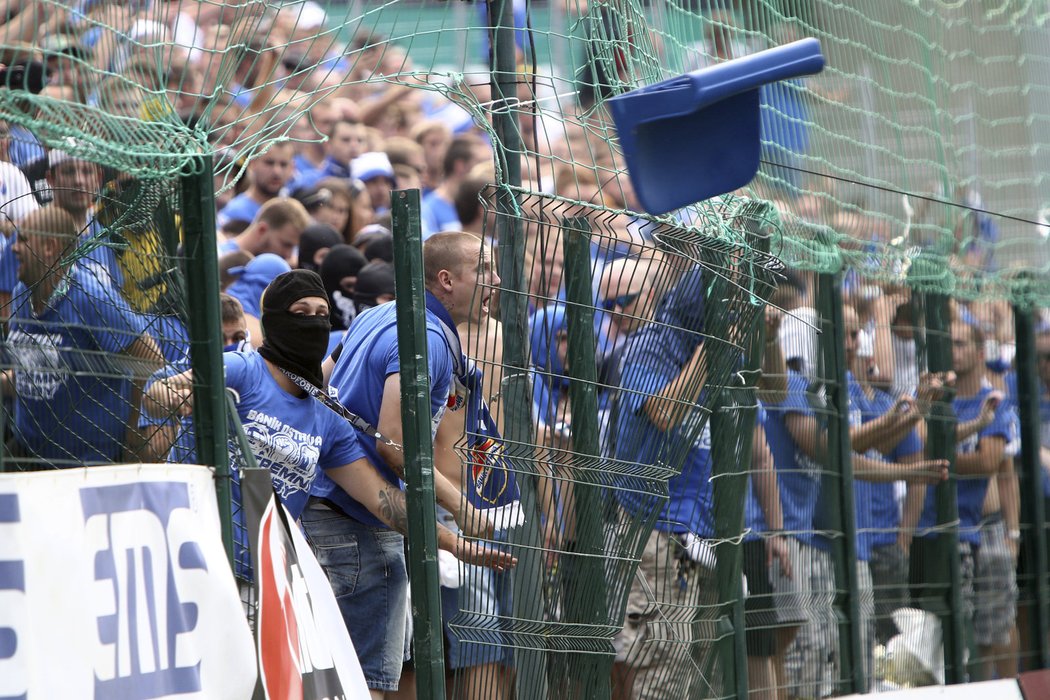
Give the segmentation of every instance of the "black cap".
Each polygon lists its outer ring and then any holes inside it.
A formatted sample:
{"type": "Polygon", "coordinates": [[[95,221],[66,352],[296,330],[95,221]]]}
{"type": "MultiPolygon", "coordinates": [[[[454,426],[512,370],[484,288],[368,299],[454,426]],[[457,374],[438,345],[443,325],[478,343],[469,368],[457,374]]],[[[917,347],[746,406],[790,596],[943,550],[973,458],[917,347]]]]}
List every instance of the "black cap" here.
{"type": "Polygon", "coordinates": [[[356,277],[359,271],[366,265],[367,261],[362,253],[352,246],[344,244],[339,244],[331,248],[321,265],[320,272],[326,290],[331,298],[332,292],[341,291],[340,281],[345,277],[350,276],[356,277]]]}
{"type": "Polygon", "coordinates": [[[358,272],[354,295],[355,302],[374,302],[379,295],[387,294],[391,296],[395,296],[395,275],[393,266],[388,262],[381,260],[373,260],[358,272]]]}
{"type": "Polygon", "coordinates": [[[47,71],[42,63],[34,61],[22,61],[0,69],[0,88],[28,91],[33,94],[39,94],[47,82],[47,71]]]}
{"type": "Polygon", "coordinates": [[[342,236],[329,225],[322,223],[313,223],[305,228],[300,238],[299,249],[299,267],[317,271],[319,266],[314,263],[314,257],[318,251],[325,248],[329,249],[343,242],[342,236]]]}

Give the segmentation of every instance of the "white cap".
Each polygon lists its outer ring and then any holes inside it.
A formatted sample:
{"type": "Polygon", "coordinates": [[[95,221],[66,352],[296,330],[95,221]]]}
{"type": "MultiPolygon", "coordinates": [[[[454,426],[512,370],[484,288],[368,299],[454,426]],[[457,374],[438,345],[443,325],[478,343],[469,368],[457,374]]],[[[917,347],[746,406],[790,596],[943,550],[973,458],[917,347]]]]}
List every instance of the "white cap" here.
{"type": "Polygon", "coordinates": [[[351,173],[353,177],[364,182],[379,177],[386,177],[393,182],[396,180],[393,168],[387,155],[383,152],[375,151],[365,153],[351,161],[351,173]]]}
{"type": "Polygon", "coordinates": [[[65,162],[73,160],[83,160],[81,157],[70,155],[69,150],[75,150],[79,144],[72,137],[65,139],[65,150],[56,148],[49,151],[48,156],[48,169],[53,169],[65,162]]]}
{"type": "Polygon", "coordinates": [[[327,14],[320,4],[312,0],[308,0],[305,2],[292,2],[285,5],[278,12],[297,15],[295,26],[296,29],[318,29],[323,27],[327,20],[327,14]]]}

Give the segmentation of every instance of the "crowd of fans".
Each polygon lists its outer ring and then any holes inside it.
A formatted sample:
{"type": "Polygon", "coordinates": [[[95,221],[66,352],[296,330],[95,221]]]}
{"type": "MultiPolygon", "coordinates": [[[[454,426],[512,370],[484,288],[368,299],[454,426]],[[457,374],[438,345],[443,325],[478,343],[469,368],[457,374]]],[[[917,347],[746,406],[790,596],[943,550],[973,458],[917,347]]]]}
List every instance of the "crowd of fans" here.
{"type": "MultiPolygon", "coordinates": [[[[168,110],[189,125],[209,120],[220,160],[244,172],[216,198],[216,217],[226,374],[257,461],[271,469],[278,493],[310,536],[330,576],[374,694],[397,692],[407,649],[400,456],[387,445],[401,438],[397,373],[390,193],[394,189],[421,189],[433,408],[442,548],[475,566],[443,580],[445,624],[461,609],[510,616],[509,556],[471,545],[458,534],[492,536],[481,502],[461,495],[478,487],[473,467],[496,452],[503,427],[502,328],[497,317],[494,213],[482,203],[496,178],[489,138],[464,105],[433,92],[363,79],[411,69],[405,53],[373,36],[356,37],[346,56],[328,42],[307,41],[301,56],[271,50],[317,34],[325,13],[308,1],[295,16],[278,11],[238,65],[220,68],[211,50],[230,44],[234,4],[160,3],[169,11],[136,18],[134,3],[89,5],[129,23],[134,44],[107,43],[78,19],[44,3],[10,2],[4,32],[25,31],[42,94],[145,120],[158,113],[155,90],[166,91],[168,110]],[[245,161],[237,146],[252,141],[247,115],[277,104],[296,117],[283,138],[245,161]],[[331,381],[341,405],[378,428],[381,441],[334,417],[296,377],[321,390],[331,381]],[[395,563],[387,578],[339,558],[349,542],[371,542],[367,558],[395,563]],[[155,58],[140,51],[152,39],[180,44],[158,74],[155,58]],[[463,433],[480,435],[464,461],[453,448],[463,433]],[[112,71],[96,85],[86,67],[112,71]],[[213,104],[195,99],[224,84],[213,104]]],[[[5,463],[25,468],[194,460],[189,344],[175,282],[159,253],[179,241],[178,212],[157,209],[151,223],[109,230],[145,185],[77,155],[79,148],[46,148],[23,126],[0,124],[0,301],[4,310],[5,463]]],[[[955,415],[958,525],[966,629],[973,629],[979,677],[1015,675],[1018,649],[1016,568],[1021,536],[1017,474],[1017,391],[1009,310],[1004,305],[951,303],[952,372],[927,372],[919,359],[916,309],[905,289],[850,274],[844,279],[844,341],[856,535],[845,551],[855,552],[865,690],[876,687],[875,649],[900,633],[892,613],[908,606],[935,608],[942,577],[934,486],[947,478],[947,463],[926,457],[930,435],[948,405],[955,415]]],[[[701,268],[669,263],[640,222],[627,215],[603,219],[592,247],[603,455],[639,467],[676,463],[665,499],[647,500],[628,488],[613,488],[605,516],[611,526],[648,519],[656,525],[640,545],[641,567],[625,598],[624,629],[614,638],[616,697],[687,697],[720,693],[718,676],[699,672],[713,646],[718,540],[714,521],[710,426],[705,426],[705,292],[711,280],[701,268]]],[[[752,436],[745,510],[748,674],[755,698],[819,698],[837,691],[840,675],[834,530],[821,488],[838,468],[827,452],[827,387],[815,328],[820,326],[814,275],[788,271],[767,308],[758,418],[752,436]]],[[[616,210],[638,209],[620,158],[602,137],[598,113],[554,114],[523,81],[517,95],[522,138],[535,157],[521,160],[528,189],[616,210]]],[[[522,211],[537,441],[542,454],[572,446],[563,250],[559,232],[528,206],[522,211]]],[[[464,645],[449,631],[450,663],[465,697],[509,697],[514,657],[499,645],[464,645]]],[[[554,459],[539,484],[545,543],[552,551],[569,551],[574,527],[573,495],[554,459]]],[[[1042,468],[1050,470],[1050,324],[1038,328],[1042,468]]],[[[769,194],[782,212],[827,225],[856,226],[794,191],[769,194]]],[[[488,101],[487,84],[463,87],[477,104],[488,101]]],[[[251,577],[251,562],[242,554],[236,573],[251,577]]]]}

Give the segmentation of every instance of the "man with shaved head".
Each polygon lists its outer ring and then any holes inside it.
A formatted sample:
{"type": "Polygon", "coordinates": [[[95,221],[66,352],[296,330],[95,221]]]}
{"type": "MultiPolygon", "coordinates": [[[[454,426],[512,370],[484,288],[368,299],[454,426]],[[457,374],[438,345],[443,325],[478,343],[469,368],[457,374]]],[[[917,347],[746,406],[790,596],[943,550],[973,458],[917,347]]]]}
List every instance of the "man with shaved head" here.
{"type": "MultiPolygon", "coordinates": [[[[328,574],[373,698],[397,689],[405,652],[405,615],[407,583],[403,537],[386,526],[322,474],[312,488],[313,496],[302,516],[302,525],[316,547],[317,558],[328,574]]],[[[462,409],[468,369],[456,326],[465,323],[477,324],[487,316],[490,296],[499,283],[489,248],[475,235],[451,231],[431,237],[423,245],[431,416],[434,437],[435,491],[438,504],[455,515],[455,520],[468,535],[482,535],[490,530],[485,518],[463,496],[459,486],[465,467],[455,447],[459,434],[441,419],[447,410],[462,409]]],[[[404,453],[391,443],[403,444],[396,306],[388,303],[367,309],[357,316],[324,369],[342,404],[376,428],[385,439],[376,439],[374,433],[361,441],[368,460],[387,482],[398,487],[404,478],[404,453]]]]}
{"type": "Polygon", "coordinates": [[[21,221],[13,250],[19,261],[19,283],[12,292],[10,331],[6,343],[6,354],[14,366],[3,374],[3,392],[15,396],[14,435],[8,446],[9,456],[29,468],[72,466],[118,462],[127,457],[132,435],[128,425],[136,426],[141,380],[164,362],[154,340],[146,332],[146,320],[134,313],[119,294],[64,258],[75,248],[81,224],[64,209],[51,205],[30,213],[21,221]]]}

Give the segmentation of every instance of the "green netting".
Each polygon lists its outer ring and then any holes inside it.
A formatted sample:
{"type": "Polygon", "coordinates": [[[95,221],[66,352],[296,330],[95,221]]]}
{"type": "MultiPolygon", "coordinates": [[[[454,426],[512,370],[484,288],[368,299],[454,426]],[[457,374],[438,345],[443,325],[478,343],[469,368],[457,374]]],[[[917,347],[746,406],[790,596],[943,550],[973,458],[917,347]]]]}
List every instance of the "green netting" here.
{"type": "MultiPolygon", "coordinates": [[[[37,94],[14,88],[0,94],[10,121],[27,126],[45,144],[63,147],[139,177],[163,177],[197,167],[199,153],[224,154],[217,172],[225,189],[242,173],[244,160],[259,154],[276,139],[319,140],[325,136],[301,116],[315,104],[348,97],[368,116],[390,107],[402,121],[443,109],[452,121],[465,116],[436,97],[442,94],[485,126],[491,114],[505,107],[521,116],[525,180],[573,199],[599,182],[607,205],[614,209],[633,206],[611,126],[600,102],[633,87],[804,36],[820,38],[829,65],[824,74],[763,90],[764,164],[752,190],[788,212],[830,227],[843,237],[836,245],[864,256],[846,262],[884,280],[900,275],[899,258],[917,245],[953,274],[923,283],[970,298],[1031,296],[1031,286],[1014,281],[1021,270],[1043,272],[1048,260],[1038,214],[1049,199],[1038,162],[1046,130],[1041,114],[1044,23],[1035,4],[989,8],[973,3],[886,3],[869,12],[838,4],[774,2],[684,4],[626,2],[528,6],[515,20],[530,27],[518,33],[517,94],[494,98],[489,87],[488,20],[481,5],[232,3],[205,1],[185,4],[154,2],[13,3],[0,46],[9,65],[40,62],[53,68],[51,84],[37,94]],[[403,86],[434,92],[421,99],[403,86]],[[571,165],[573,174],[558,178],[559,166],[571,165]]],[[[825,269],[831,254],[802,243],[810,269],[825,269]]],[[[9,71],[10,87],[26,88],[33,72],[9,71]]]]}

